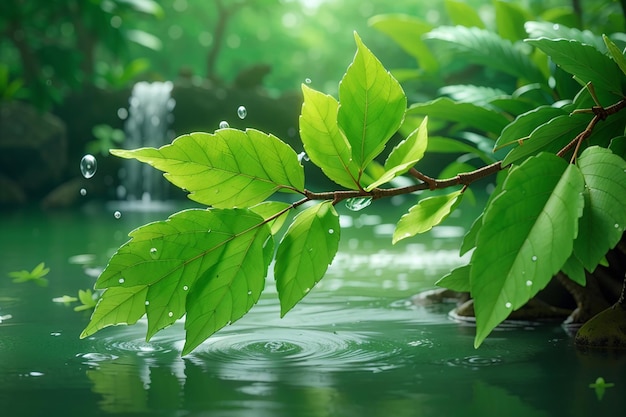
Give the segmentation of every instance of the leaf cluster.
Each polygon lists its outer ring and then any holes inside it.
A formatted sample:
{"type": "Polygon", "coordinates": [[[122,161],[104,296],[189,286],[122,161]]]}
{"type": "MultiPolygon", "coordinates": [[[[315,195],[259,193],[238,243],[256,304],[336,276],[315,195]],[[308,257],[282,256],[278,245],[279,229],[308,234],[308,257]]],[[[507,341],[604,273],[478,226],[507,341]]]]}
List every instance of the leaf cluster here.
{"type": "Polygon", "coordinates": [[[32,271],[25,270],[9,272],[8,275],[13,278],[13,283],[22,283],[32,281],[41,286],[48,286],[48,280],[44,277],[49,273],[50,269],[46,267],[44,262],[40,262],[32,271]]]}

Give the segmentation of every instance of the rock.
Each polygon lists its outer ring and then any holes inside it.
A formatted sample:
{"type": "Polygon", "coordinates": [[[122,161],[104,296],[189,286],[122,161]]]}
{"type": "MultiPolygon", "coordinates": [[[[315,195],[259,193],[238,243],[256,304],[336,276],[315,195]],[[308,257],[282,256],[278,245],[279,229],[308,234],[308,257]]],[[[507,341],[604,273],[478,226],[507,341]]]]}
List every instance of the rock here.
{"type": "Polygon", "coordinates": [[[67,181],[55,188],[45,196],[41,203],[42,208],[47,209],[72,207],[78,204],[80,200],[86,198],[81,195],[80,191],[84,186],[85,180],[80,178],[74,178],[74,179],[67,181]]]}
{"type": "Polygon", "coordinates": [[[0,173],[11,180],[18,187],[23,191],[27,199],[36,198],[60,180],[67,162],[67,146],[65,125],[60,119],[48,113],[41,113],[32,106],[21,102],[14,101],[0,103],[0,173]]]}
{"type": "Polygon", "coordinates": [[[622,303],[617,303],[601,312],[585,323],[578,331],[575,338],[575,344],[580,347],[584,347],[610,349],[626,349],[626,306],[622,303]]]}

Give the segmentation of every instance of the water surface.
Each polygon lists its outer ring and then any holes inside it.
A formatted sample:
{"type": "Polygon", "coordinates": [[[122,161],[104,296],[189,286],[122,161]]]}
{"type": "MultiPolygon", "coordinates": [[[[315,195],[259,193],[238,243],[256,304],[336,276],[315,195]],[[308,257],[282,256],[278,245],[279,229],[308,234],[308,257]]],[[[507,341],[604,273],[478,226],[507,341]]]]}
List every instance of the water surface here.
{"type": "Polygon", "coordinates": [[[3,416],[76,416],[99,415],[168,416],[586,416],[613,413],[626,405],[625,359],[596,353],[581,353],[574,348],[571,339],[559,325],[523,324],[498,328],[477,351],[473,347],[474,327],[449,320],[447,313],[451,305],[417,306],[409,301],[413,294],[433,287],[433,282],[462,261],[456,256],[461,232],[471,219],[451,218],[447,226],[394,246],[389,243],[394,222],[407,206],[368,209],[354,213],[343,209],[341,249],[325,278],[282,320],[272,276],[268,277],[264,295],[247,316],[217,333],[188,356],[181,357],[183,326],[180,322],[145,342],[146,323],[108,328],[83,341],[77,338],[89,319],[89,312],[74,312],[70,306],[52,302],[52,298],[91,287],[99,270],[131,229],[149,221],[166,218],[174,209],[170,206],[142,212],[120,205],[93,204],[76,211],[41,213],[36,209],[4,213],[0,221],[0,407],[3,416]],[[14,284],[7,275],[10,271],[32,268],[43,260],[51,269],[47,288],[30,283],[14,284]],[[616,385],[606,391],[601,401],[590,386],[600,376],[616,385]],[[119,220],[113,216],[115,209],[123,213],[119,220]],[[382,211],[388,218],[375,215],[382,211]]]}

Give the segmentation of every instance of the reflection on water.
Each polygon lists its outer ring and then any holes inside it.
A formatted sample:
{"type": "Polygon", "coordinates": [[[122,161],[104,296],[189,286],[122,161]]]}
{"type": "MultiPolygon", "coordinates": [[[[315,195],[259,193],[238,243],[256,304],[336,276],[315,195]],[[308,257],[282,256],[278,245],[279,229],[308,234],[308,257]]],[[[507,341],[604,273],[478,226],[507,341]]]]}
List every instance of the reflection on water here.
{"type": "Polygon", "coordinates": [[[113,249],[125,241],[127,232],[140,224],[168,216],[155,210],[149,213],[111,206],[101,211],[53,215],[19,214],[1,219],[0,251],[6,255],[0,265],[0,275],[44,261],[51,267],[49,288],[19,285],[0,279],[0,317],[11,317],[0,322],[0,404],[4,416],[66,415],[277,416],[586,416],[612,412],[625,406],[625,359],[575,351],[568,335],[557,325],[527,323],[498,327],[478,351],[473,348],[474,325],[450,321],[447,315],[452,305],[416,306],[409,300],[414,293],[427,288],[446,271],[462,262],[457,255],[460,221],[441,232],[390,246],[390,220],[366,213],[368,209],[342,214],[342,247],[327,275],[306,298],[282,320],[272,276],[268,278],[265,293],[247,316],[217,333],[190,354],[181,358],[185,322],[177,323],[146,342],[144,319],[134,326],[110,327],[83,341],[77,338],[89,317],[51,299],[89,286],[113,249]],[[606,392],[601,402],[588,386],[600,376],[616,385],[606,392]],[[118,221],[110,214],[117,208],[125,213],[118,221]]]}

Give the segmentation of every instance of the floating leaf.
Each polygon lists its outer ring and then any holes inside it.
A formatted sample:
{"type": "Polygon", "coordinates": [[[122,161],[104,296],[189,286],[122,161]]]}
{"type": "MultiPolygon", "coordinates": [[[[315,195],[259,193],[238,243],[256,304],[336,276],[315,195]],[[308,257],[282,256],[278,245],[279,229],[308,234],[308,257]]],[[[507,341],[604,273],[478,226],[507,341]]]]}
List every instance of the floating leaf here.
{"type": "Polygon", "coordinates": [[[460,190],[449,194],[424,198],[416,205],[410,208],[408,213],[402,216],[397,225],[393,235],[392,242],[394,244],[401,240],[429,230],[443,221],[454,209],[460,203],[462,196],[462,191],[460,190]]]}
{"type": "Polygon", "coordinates": [[[338,184],[350,189],[359,189],[359,167],[352,159],[352,147],[337,124],[337,115],[339,104],[333,97],[322,93],[303,85],[302,89],[304,97],[300,119],[300,132],[305,151],[313,163],[320,167],[326,176],[338,184]]]}
{"type": "Polygon", "coordinates": [[[340,104],[337,119],[339,124],[352,148],[352,158],[361,171],[384,149],[386,143],[399,128],[403,119],[407,104],[407,99],[400,85],[363,43],[355,32],[355,38],[357,45],[357,52],[353,61],[348,68],[339,86],[339,100],[340,104]]]}
{"type": "Polygon", "coordinates": [[[577,160],[577,164],[584,177],[585,185],[585,205],[582,217],[579,224],[579,234],[574,244],[574,253],[588,271],[593,272],[606,253],[618,243],[626,227],[626,162],[621,158],[605,148],[594,146],[585,150],[577,160]]]}
{"type": "Polygon", "coordinates": [[[112,154],[120,157],[139,160],[165,172],[165,177],[175,185],[191,192],[189,198],[200,203],[217,207],[249,206],[259,203],[277,191],[292,192],[301,192],[304,188],[304,171],[298,160],[294,150],[274,136],[252,129],[244,131],[232,129],[220,129],[213,134],[205,133],[193,133],[181,136],[168,145],[158,148],[144,148],[133,150],[111,150],[112,154]]]}
{"type": "Polygon", "coordinates": [[[399,143],[391,152],[385,162],[385,172],[381,177],[366,188],[367,192],[377,187],[390,181],[394,178],[405,173],[417,163],[423,157],[427,147],[428,140],[427,123],[428,120],[426,116],[418,128],[411,133],[407,138],[399,143]]]}
{"type": "Polygon", "coordinates": [[[274,272],[281,308],[282,317],[309,292],[318,281],[322,278],[337,252],[340,235],[339,217],[331,201],[326,201],[307,208],[296,216],[283,237],[278,247],[274,272]]]}
{"type": "Polygon", "coordinates": [[[41,286],[47,286],[48,280],[44,277],[50,272],[50,268],[45,267],[45,263],[41,262],[31,271],[25,270],[9,272],[8,275],[13,278],[13,283],[21,283],[29,281],[33,281],[37,284],[41,286]]]}
{"type": "Polygon", "coordinates": [[[520,307],[545,286],[571,255],[579,218],[582,214],[583,204],[582,192],[584,188],[582,175],[577,167],[568,164],[562,159],[550,153],[542,153],[537,156],[531,157],[521,165],[512,169],[504,182],[502,190],[491,202],[484,212],[483,224],[478,234],[476,248],[472,255],[470,281],[477,322],[476,347],[478,347],[495,326],[507,318],[510,312],[520,307]]]}

